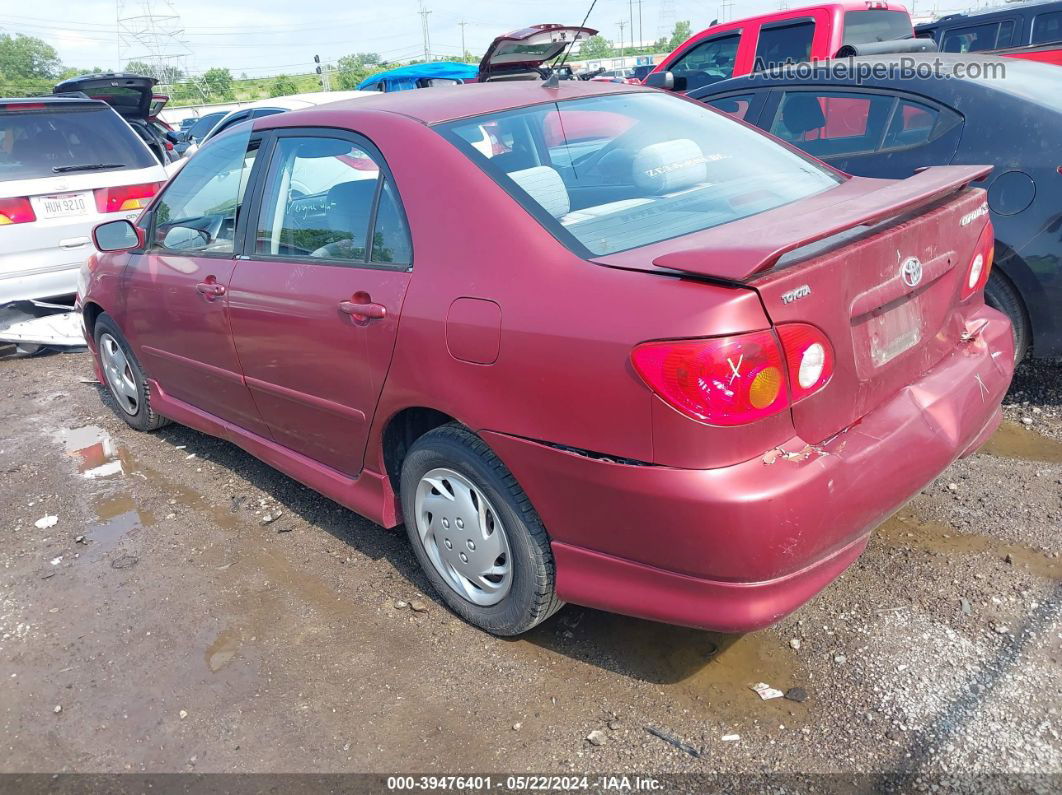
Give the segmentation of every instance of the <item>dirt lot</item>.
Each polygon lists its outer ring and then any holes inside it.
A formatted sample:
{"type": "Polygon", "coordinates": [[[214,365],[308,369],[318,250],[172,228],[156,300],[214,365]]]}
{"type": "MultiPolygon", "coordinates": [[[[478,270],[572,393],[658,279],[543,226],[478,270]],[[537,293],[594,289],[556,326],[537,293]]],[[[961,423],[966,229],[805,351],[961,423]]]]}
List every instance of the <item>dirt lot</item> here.
{"type": "Polygon", "coordinates": [[[233,446],[174,425],[150,436],[132,432],[102,400],[85,353],[0,362],[0,771],[541,772],[834,772],[904,771],[954,783],[977,773],[1061,773],[1062,608],[1062,366],[1023,367],[1007,405],[1008,421],[984,452],[956,464],[880,529],[861,560],[819,598],[773,629],[742,637],[690,631],[569,606],[521,640],[495,640],[454,619],[429,593],[402,534],[386,532],[266,467],[233,446]],[[758,682],[806,691],[806,700],[762,700],[749,687],[758,682]],[[687,745],[686,751],[646,731],[650,726],[687,745]]]}

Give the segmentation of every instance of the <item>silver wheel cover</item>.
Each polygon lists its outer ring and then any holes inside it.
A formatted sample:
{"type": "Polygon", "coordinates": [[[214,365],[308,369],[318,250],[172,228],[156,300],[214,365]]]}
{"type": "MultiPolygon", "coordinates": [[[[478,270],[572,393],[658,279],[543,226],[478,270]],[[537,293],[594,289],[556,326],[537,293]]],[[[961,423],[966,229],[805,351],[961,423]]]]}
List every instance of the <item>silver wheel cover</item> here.
{"type": "Polygon", "coordinates": [[[506,532],[499,515],[482,491],[464,476],[449,468],[436,468],[425,474],[416,488],[414,518],[418,537],[433,567],[452,590],[465,599],[479,606],[494,606],[505,598],[512,584],[512,557],[506,532]]]}

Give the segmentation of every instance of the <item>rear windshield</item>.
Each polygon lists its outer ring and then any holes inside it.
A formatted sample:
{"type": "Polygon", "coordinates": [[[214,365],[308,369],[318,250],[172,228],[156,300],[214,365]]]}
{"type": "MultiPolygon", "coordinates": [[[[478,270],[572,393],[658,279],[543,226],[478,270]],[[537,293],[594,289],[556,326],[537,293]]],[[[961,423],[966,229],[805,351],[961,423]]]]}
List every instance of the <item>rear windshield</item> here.
{"type": "Polygon", "coordinates": [[[845,12],[843,43],[847,45],[863,44],[912,38],[914,34],[910,17],[906,12],[882,10],[867,10],[845,12]]]}
{"type": "Polygon", "coordinates": [[[106,165],[111,168],[144,168],[157,164],[152,155],[128,125],[111,108],[100,106],[56,110],[0,111],[0,180],[31,179],[81,171],[70,167],[106,165]]]}
{"type": "Polygon", "coordinates": [[[696,232],[787,204],[838,185],[840,178],[814,161],[705,106],[666,94],[649,92],[603,96],[538,105],[529,108],[465,119],[437,128],[512,195],[555,236],[583,257],[609,254],[696,232]]]}

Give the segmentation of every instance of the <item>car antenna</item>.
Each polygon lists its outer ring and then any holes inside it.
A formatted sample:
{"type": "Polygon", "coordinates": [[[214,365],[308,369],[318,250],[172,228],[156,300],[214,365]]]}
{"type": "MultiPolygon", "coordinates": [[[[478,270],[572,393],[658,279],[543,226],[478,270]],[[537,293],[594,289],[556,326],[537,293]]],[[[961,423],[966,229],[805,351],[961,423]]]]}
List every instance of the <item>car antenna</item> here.
{"type": "MultiPolygon", "coordinates": [[[[563,53],[559,63],[555,62],[551,69],[551,73],[547,79],[543,82],[543,86],[549,88],[559,88],[559,81],[558,70],[563,66],[575,43],[579,39],[579,34],[577,33],[563,53]]],[[[580,26],[585,29],[586,23],[596,4],[597,0],[592,0],[588,10],[580,26]]]]}

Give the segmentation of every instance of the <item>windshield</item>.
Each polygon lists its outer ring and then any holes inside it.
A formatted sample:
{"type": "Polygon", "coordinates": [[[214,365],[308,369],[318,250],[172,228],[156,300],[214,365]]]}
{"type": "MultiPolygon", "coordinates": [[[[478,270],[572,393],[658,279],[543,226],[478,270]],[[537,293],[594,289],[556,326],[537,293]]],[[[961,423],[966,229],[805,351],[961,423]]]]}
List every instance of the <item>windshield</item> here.
{"type": "Polygon", "coordinates": [[[844,36],[843,43],[847,45],[864,44],[910,38],[914,36],[913,27],[910,16],[906,12],[882,10],[847,11],[844,18],[844,36]]]}
{"type": "Polygon", "coordinates": [[[645,92],[566,101],[461,120],[437,128],[516,198],[556,237],[582,256],[610,254],[695,232],[784,205],[835,186],[842,179],[809,158],[785,148],[764,135],[702,105],[669,95],[645,92]]]}
{"type": "Polygon", "coordinates": [[[226,112],[220,112],[206,115],[202,117],[191,126],[188,131],[188,138],[191,139],[201,140],[215,125],[219,121],[228,113],[226,112]]]}
{"type": "Polygon", "coordinates": [[[105,106],[86,106],[73,108],[0,112],[0,180],[8,180],[50,177],[88,167],[129,168],[146,168],[156,163],[149,151],[140,141],[132,130],[113,110],[105,106]]]}

